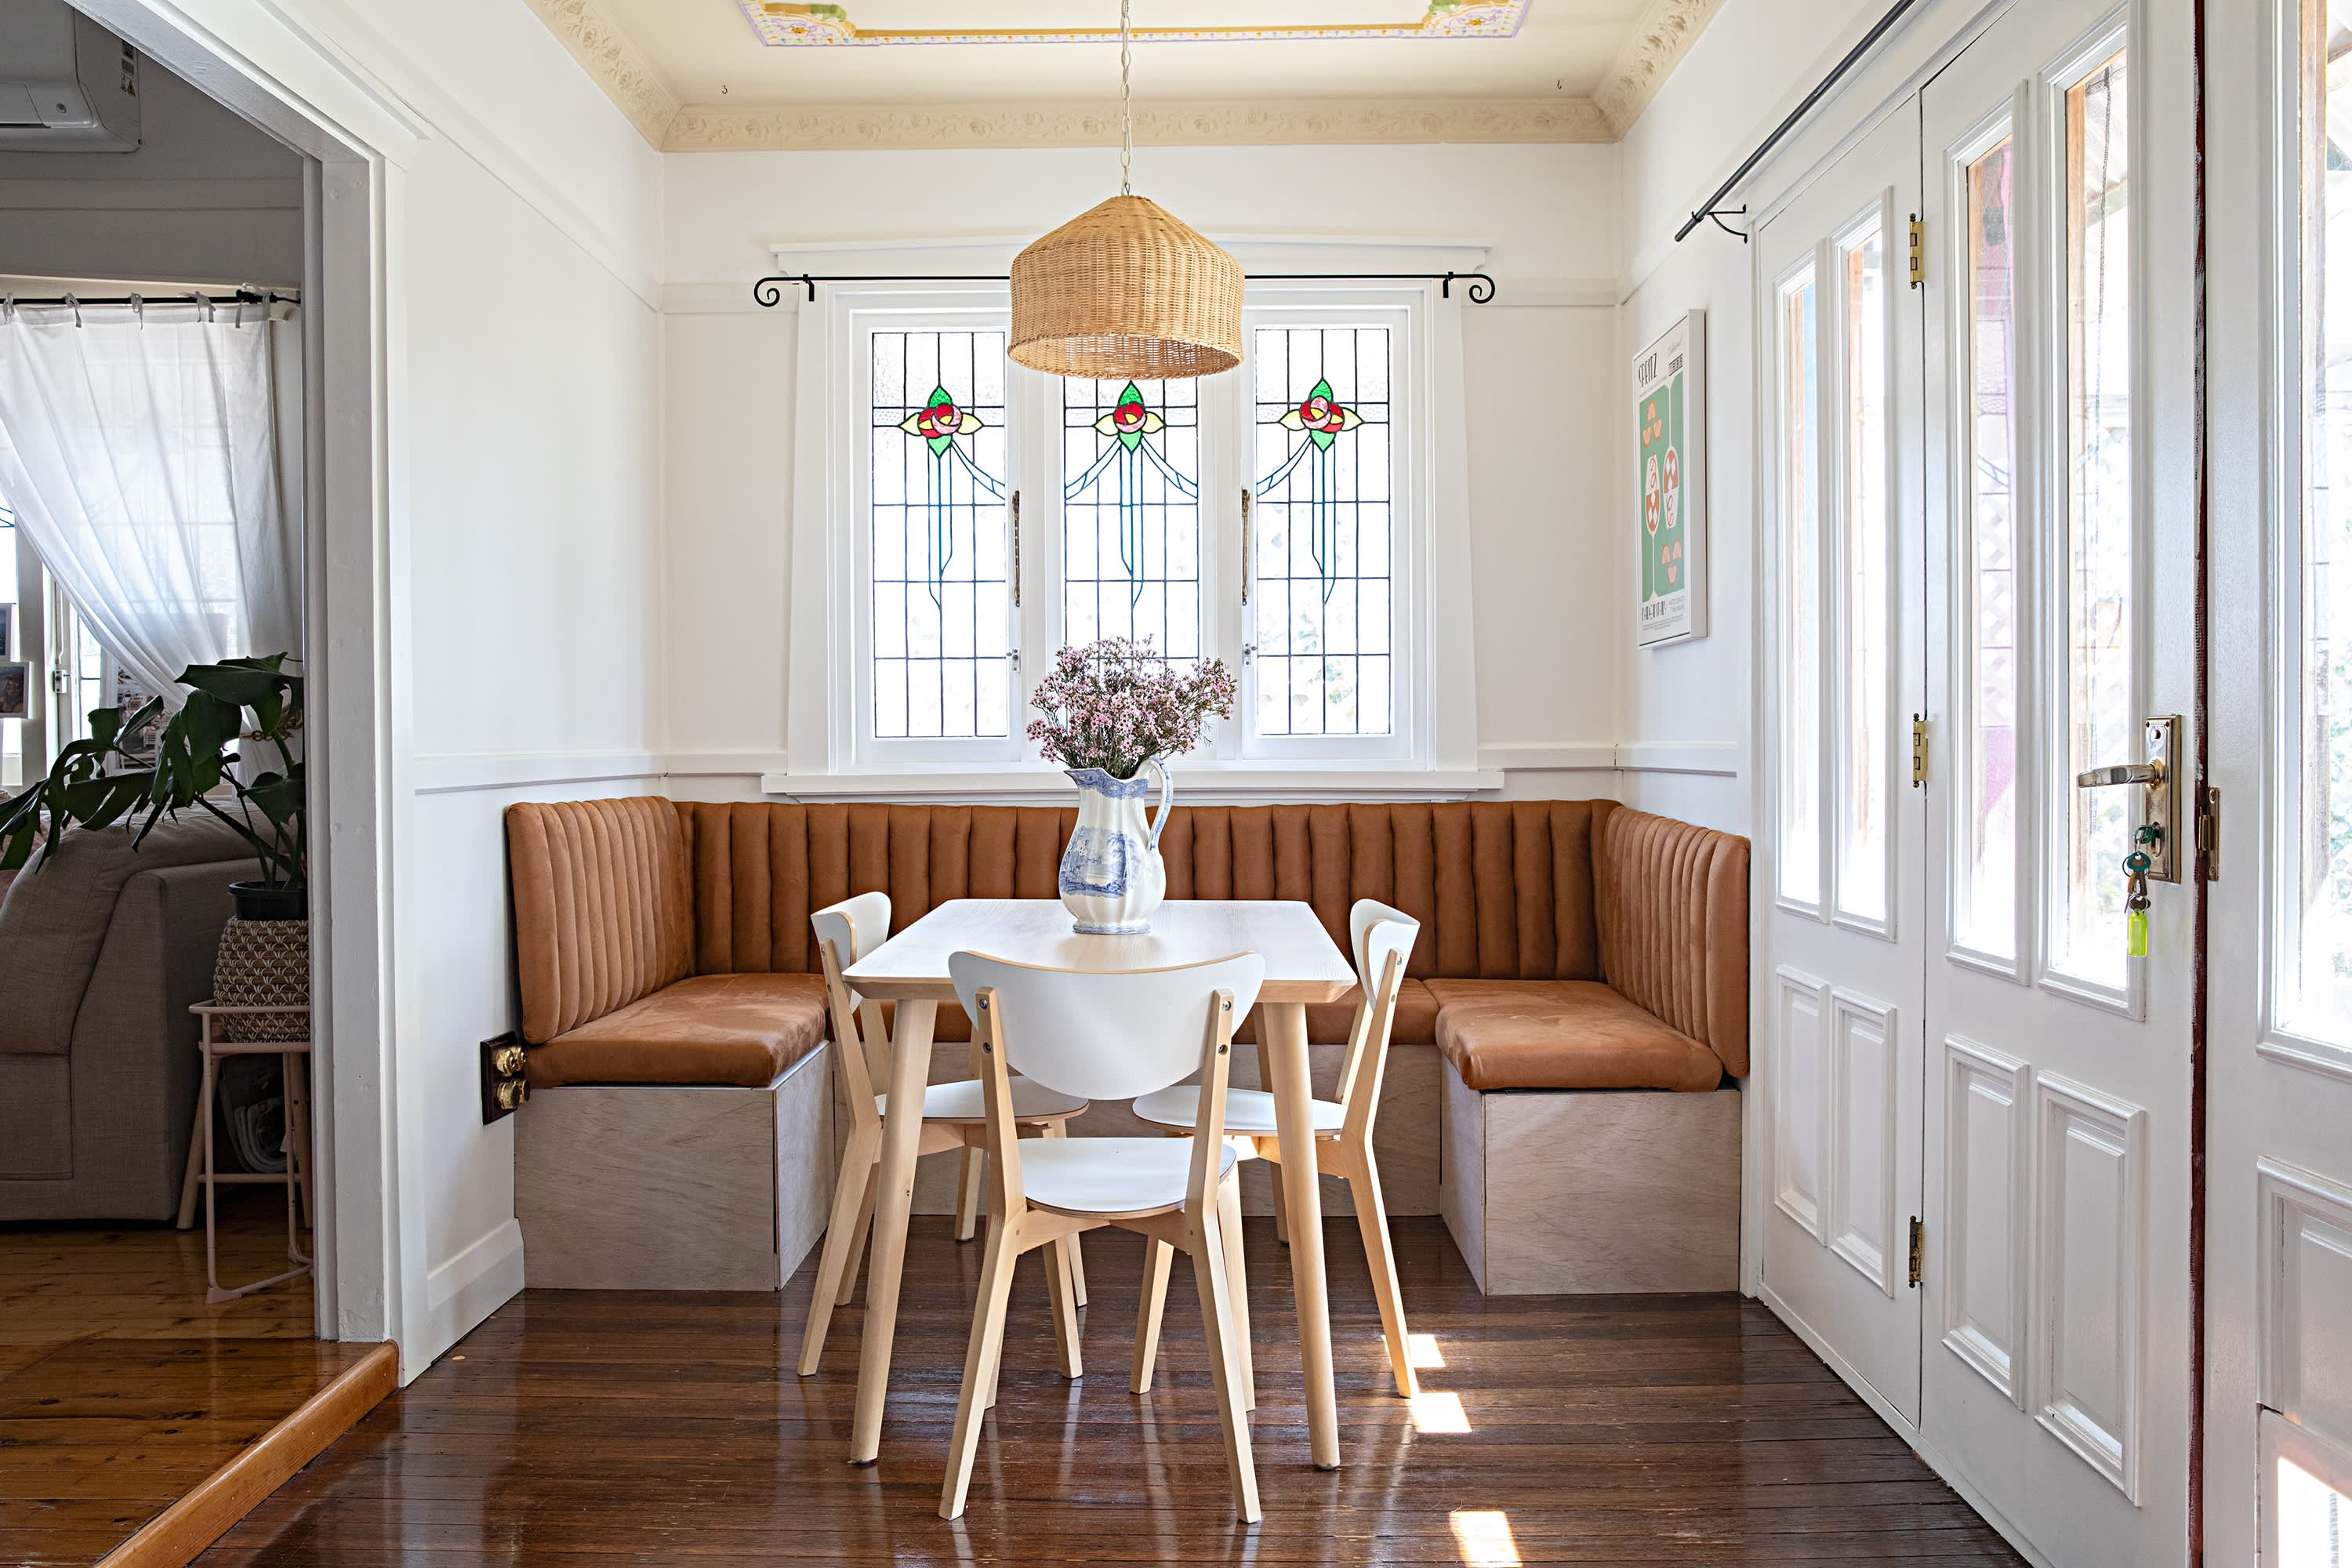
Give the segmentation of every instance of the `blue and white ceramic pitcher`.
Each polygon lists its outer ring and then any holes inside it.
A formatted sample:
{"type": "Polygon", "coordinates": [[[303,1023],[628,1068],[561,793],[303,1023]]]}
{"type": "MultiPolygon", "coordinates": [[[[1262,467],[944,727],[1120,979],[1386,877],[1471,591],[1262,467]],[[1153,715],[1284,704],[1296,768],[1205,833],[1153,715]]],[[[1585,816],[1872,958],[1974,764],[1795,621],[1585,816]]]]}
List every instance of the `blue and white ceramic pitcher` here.
{"type": "Polygon", "coordinates": [[[1065,770],[1080,791],[1079,816],[1059,868],[1059,894],[1079,933],[1129,934],[1149,931],[1150,917],[1166,897],[1165,869],[1158,847],[1172,795],[1172,780],[1157,759],[1143,764],[1160,777],[1158,814],[1147,823],[1145,804],[1150,786],[1142,770],[1128,780],[1114,779],[1099,768],[1065,770]]]}

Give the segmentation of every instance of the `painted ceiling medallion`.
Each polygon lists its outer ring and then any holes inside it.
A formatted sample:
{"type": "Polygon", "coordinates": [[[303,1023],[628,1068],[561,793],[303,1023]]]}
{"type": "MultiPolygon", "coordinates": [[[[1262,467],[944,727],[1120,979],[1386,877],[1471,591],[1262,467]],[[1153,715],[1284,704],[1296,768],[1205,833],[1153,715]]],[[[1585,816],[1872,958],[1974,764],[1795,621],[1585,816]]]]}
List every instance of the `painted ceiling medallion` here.
{"type": "MultiPolygon", "coordinates": [[[[737,0],[762,45],[778,47],[1115,42],[1119,35],[1112,28],[1034,29],[860,29],[842,5],[777,0],[737,0]]],[[[1427,0],[1427,12],[1415,21],[1335,23],[1290,26],[1141,28],[1132,34],[1135,42],[1187,42],[1508,37],[1518,32],[1530,0],[1427,0]]]]}

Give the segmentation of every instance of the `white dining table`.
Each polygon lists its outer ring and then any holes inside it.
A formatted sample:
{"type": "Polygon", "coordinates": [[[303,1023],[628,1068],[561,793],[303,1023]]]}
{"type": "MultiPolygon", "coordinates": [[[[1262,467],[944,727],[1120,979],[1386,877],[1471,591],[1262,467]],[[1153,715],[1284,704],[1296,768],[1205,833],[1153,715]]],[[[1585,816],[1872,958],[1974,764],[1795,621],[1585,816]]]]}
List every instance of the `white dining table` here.
{"type": "Polygon", "coordinates": [[[1257,1007],[1262,1074],[1275,1102],[1290,1240],[1289,1249],[1314,1466],[1328,1471],[1340,1464],[1311,1100],[1306,1005],[1339,1000],[1356,982],[1355,973],[1308,904],[1269,900],[1173,900],[1155,910],[1148,934],[1078,935],[1068,912],[1055,900],[956,900],[936,907],[846,970],[843,978],[856,994],[897,1003],[866,1287],[867,1299],[850,1459],[862,1466],[877,1458],[920,1131],[939,1004],[956,999],[948,960],[965,950],[1039,966],[1098,972],[1162,968],[1255,952],[1266,963],[1257,1007]]]}

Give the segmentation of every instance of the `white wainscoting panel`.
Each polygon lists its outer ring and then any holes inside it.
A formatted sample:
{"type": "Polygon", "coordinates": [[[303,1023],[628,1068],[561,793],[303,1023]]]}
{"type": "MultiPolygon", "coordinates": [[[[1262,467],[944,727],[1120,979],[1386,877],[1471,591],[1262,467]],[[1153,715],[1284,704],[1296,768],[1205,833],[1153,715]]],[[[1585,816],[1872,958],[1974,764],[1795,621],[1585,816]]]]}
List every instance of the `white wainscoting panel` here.
{"type": "Polygon", "coordinates": [[[2145,1286],[2146,1111],[2050,1073],[2037,1076],[2038,1178],[2033,1321],[2036,1416],[2038,1421],[2137,1503],[2145,1286]]]}
{"type": "Polygon", "coordinates": [[[2258,1164],[2258,1190],[2263,1228],[2260,1257],[2263,1404],[2347,1447],[2352,1447],[2352,1187],[2286,1163],[2264,1159],[2258,1164]]]}
{"type": "Polygon", "coordinates": [[[1945,1150],[1941,1334],[1944,1344],[2021,1408],[2025,1405],[2021,1356],[2028,1322],[2028,1296],[2032,1141],[2027,1120],[2031,1071],[2026,1063],[1960,1037],[1945,1039],[1945,1150]]]}
{"type": "Polygon", "coordinates": [[[1785,966],[1776,971],[1774,1016],[1775,1074],[1775,1187],[1777,1205],[1818,1241],[1826,1239],[1822,1210],[1825,1168],[1823,1140],[1829,1084],[1824,1012],[1827,982],[1785,966]]]}
{"type": "Polygon", "coordinates": [[[1831,1248],[1891,1300],[1895,1295],[1897,1086],[1895,1050],[1899,1026],[1895,1007],[1841,989],[1832,992],[1830,1035],[1830,1131],[1825,1233],[1831,1248]]]}

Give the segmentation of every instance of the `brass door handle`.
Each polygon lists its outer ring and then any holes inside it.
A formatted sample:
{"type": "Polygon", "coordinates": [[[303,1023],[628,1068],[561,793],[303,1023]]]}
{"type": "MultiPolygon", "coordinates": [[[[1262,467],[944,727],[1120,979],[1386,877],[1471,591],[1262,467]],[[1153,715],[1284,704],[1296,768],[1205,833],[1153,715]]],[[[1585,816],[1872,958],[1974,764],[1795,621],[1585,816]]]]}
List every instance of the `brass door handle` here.
{"type": "Polygon", "coordinates": [[[2135,784],[2161,784],[2165,777],[2164,763],[2159,760],[2144,763],[2111,765],[2077,773],[2075,783],[2080,789],[2135,784]]]}

